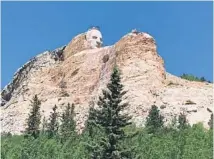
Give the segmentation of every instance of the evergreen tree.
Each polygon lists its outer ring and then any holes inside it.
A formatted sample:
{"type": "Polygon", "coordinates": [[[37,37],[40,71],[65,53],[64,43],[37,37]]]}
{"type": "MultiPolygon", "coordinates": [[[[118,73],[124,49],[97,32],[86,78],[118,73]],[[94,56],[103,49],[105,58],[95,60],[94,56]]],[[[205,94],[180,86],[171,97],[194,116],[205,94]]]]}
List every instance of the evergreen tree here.
{"type": "Polygon", "coordinates": [[[210,82],[208,81],[203,77],[200,77],[200,78],[196,76],[189,74],[185,74],[183,73],[180,77],[184,79],[192,81],[196,81],[205,82],[205,81],[210,82]]]}
{"type": "Polygon", "coordinates": [[[97,159],[102,149],[97,143],[99,143],[101,137],[105,136],[104,135],[102,127],[100,127],[96,122],[97,118],[96,114],[97,114],[96,110],[97,111],[94,107],[94,103],[92,104],[90,104],[88,119],[86,121],[84,131],[84,135],[87,139],[86,138],[86,142],[84,142],[85,148],[85,152],[86,154],[90,154],[90,152],[93,152],[93,156],[95,156],[91,158],[97,159]]]}
{"type": "Polygon", "coordinates": [[[210,119],[208,123],[209,126],[211,128],[209,129],[213,129],[213,112],[210,117],[210,119]]]}
{"type": "Polygon", "coordinates": [[[122,96],[126,93],[123,89],[123,85],[121,84],[121,80],[119,72],[117,68],[114,68],[113,73],[112,73],[110,82],[107,86],[108,90],[103,90],[103,96],[99,98],[98,104],[99,108],[95,111],[96,113],[93,117],[95,116],[94,122],[101,127],[104,131],[106,136],[101,139],[101,142],[96,145],[91,146],[93,153],[91,157],[91,158],[96,159],[100,158],[103,159],[113,159],[130,158],[131,156],[131,151],[130,151],[122,146],[121,142],[126,136],[122,128],[132,123],[128,122],[131,118],[125,114],[122,115],[121,112],[125,109],[128,104],[129,103],[121,103],[122,101],[122,96]]]}
{"type": "Polygon", "coordinates": [[[182,112],[179,116],[178,121],[179,122],[178,129],[183,129],[187,128],[188,124],[188,122],[185,114],[183,113],[182,112]]]}
{"type": "Polygon", "coordinates": [[[146,127],[149,133],[154,133],[159,130],[159,129],[163,127],[164,122],[163,121],[164,117],[161,115],[160,115],[158,107],[154,105],[153,104],[151,109],[150,109],[148,117],[146,119],[146,127]]]}
{"type": "Polygon", "coordinates": [[[75,128],[76,126],[76,122],[74,120],[75,115],[74,110],[74,105],[73,103],[71,107],[69,103],[68,104],[66,107],[66,108],[61,117],[61,121],[60,130],[61,141],[62,143],[66,141],[68,138],[76,136],[75,128]]]}
{"type": "Polygon", "coordinates": [[[93,138],[95,134],[94,130],[95,131],[96,124],[95,119],[96,121],[96,108],[95,110],[93,106],[89,108],[89,115],[85,125],[85,132],[88,132],[89,137],[93,138]]]}
{"type": "Polygon", "coordinates": [[[31,101],[31,106],[32,108],[30,112],[29,116],[27,120],[27,124],[26,133],[29,135],[34,136],[32,137],[37,138],[39,134],[39,127],[41,122],[41,118],[40,109],[41,103],[36,94],[33,98],[33,101],[31,101]]]}
{"type": "Polygon", "coordinates": [[[178,118],[178,124],[179,122],[178,129],[179,129],[178,134],[178,139],[177,144],[178,142],[178,147],[180,154],[178,155],[182,156],[179,158],[183,158],[182,157],[184,153],[186,142],[187,139],[186,138],[187,134],[186,136],[188,126],[188,122],[185,114],[184,113],[180,113],[179,117],[178,118]]]}
{"type": "Polygon", "coordinates": [[[203,77],[201,77],[200,80],[201,81],[203,82],[207,80],[203,77]]]}
{"type": "Polygon", "coordinates": [[[47,126],[47,129],[49,138],[51,138],[55,135],[57,134],[58,128],[58,124],[57,120],[58,116],[57,110],[57,106],[56,105],[53,107],[53,111],[50,116],[49,122],[47,126]]]}
{"type": "Polygon", "coordinates": [[[47,130],[47,126],[48,124],[46,119],[44,115],[42,122],[42,129],[41,133],[44,134],[45,134],[47,130]]]}

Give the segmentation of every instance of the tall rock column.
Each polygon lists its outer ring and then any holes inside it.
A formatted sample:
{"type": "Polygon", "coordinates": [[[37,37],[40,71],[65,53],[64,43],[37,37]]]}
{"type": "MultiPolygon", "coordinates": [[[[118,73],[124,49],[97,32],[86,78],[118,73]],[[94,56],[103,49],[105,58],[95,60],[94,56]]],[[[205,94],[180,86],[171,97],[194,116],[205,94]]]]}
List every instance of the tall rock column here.
{"type": "Polygon", "coordinates": [[[156,85],[160,85],[164,82],[165,78],[165,72],[164,63],[163,59],[159,56],[157,52],[155,40],[151,36],[146,33],[140,33],[136,34],[134,33],[130,33],[126,35],[120,40],[115,44],[115,48],[117,59],[116,58],[117,63],[121,68],[123,71],[124,76],[124,80],[133,77],[135,77],[140,76],[138,77],[144,76],[146,80],[144,80],[144,82],[148,82],[148,84],[158,86],[156,85]],[[128,72],[132,72],[131,74],[128,72]]]}
{"type": "Polygon", "coordinates": [[[141,117],[145,116],[149,109],[150,109],[151,103],[155,103],[155,99],[156,100],[154,95],[157,90],[162,87],[165,80],[165,76],[164,62],[162,58],[157,54],[156,44],[154,39],[149,34],[145,33],[129,33],[123,37],[115,44],[116,62],[122,73],[122,81],[125,87],[128,91],[126,100],[130,102],[130,107],[128,111],[135,117],[141,117]]]}

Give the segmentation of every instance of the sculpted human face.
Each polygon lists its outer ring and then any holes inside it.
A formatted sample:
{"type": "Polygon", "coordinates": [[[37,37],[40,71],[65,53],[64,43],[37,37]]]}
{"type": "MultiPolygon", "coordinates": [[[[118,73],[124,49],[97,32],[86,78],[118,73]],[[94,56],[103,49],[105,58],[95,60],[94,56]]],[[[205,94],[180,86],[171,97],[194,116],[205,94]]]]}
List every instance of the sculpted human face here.
{"type": "Polygon", "coordinates": [[[86,39],[88,43],[92,49],[97,48],[103,47],[102,46],[103,42],[102,39],[102,35],[100,31],[95,29],[91,29],[93,30],[89,30],[86,34],[86,39]]]}

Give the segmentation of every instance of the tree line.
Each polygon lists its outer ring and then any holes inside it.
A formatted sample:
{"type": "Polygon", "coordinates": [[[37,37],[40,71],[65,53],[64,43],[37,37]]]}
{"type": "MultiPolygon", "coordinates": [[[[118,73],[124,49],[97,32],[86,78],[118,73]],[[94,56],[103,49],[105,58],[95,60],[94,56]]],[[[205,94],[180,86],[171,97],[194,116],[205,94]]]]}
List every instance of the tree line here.
{"type": "Polygon", "coordinates": [[[186,74],[184,73],[180,76],[183,80],[184,79],[191,81],[205,82],[211,83],[212,82],[206,79],[204,78],[206,77],[198,77],[190,74],[186,74]]]}
{"type": "Polygon", "coordinates": [[[58,113],[56,104],[53,108],[48,120],[42,119],[40,111],[41,102],[36,94],[31,103],[31,109],[27,121],[27,126],[24,134],[20,135],[2,134],[1,157],[4,159],[55,159],[207,159],[212,158],[213,137],[212,133],[213,115],[209,121],[210,129],[205,129],[202,124],[189,125],[187,120],[185,114],[180,114],[178,118],[175,118],[168,127],[164,125],[164,118],[161,114],[157,106],[152,105],[148,115],[146,119],[145,126],[140,128],[135,126],[131,121],[132,117],[128,114],[122,113],[130,104],[123,101],[123,96],[127,93],[123,89],[119,70],[114,68],[110,81],[107,85],[107,89],[103,91],[97,103],[98,108],[90,107],[88,119],[85,124],[85,128],[81,134],[78,134],[76,130],[75,113],[75,104],[68,104],[62,113],[58,113]]]}

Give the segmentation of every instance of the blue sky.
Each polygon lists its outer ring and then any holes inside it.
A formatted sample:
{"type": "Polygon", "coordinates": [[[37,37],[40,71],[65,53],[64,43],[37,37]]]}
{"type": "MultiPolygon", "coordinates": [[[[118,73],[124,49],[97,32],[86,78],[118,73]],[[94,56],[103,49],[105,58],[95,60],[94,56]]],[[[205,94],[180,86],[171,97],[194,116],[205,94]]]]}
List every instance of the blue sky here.
{"type": "Polygon", "coordinates": [[[16,70],[31,58],[47,50],[52,50],[66,44],[76,35],[87,30],[89,26],[94,25],[100,26],[102,32],[105,45],[111,45],[118,41],[122,36],[131,31],[131,29],[136,28],[143,32],[148,32],[155,38],[158,48],[158,52],[163,58],[165,62],[165,66],[167,71],[175,75],[180,75],[183,73],[189,73],[198,76],[203,76],[207,79],[212,81],[213,43],[213,31],[212,2],[2,2],[2,48],[1,71],[2,79],[1,83],[3,87],[10,81],[16,70]]]}

